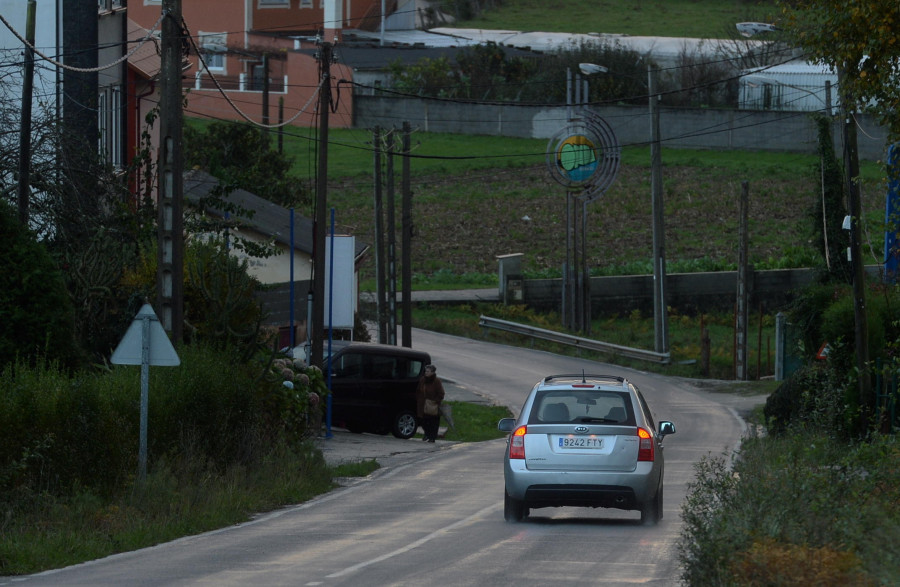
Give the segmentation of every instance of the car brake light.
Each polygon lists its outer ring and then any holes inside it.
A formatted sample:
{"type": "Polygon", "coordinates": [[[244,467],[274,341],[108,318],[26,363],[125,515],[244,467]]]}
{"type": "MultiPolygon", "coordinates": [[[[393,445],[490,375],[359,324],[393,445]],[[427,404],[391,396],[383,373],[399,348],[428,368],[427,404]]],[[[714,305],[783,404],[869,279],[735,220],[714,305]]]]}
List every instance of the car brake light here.
{"type": "Polygon", "coordinates": [[[511,435],[509,445],[509,459],[525,459],[525,454],[524,437],[527,431],[527,427],[523,425],[516,429],[511,435]]]}
{"type": "Polygon", "coordinates": [[[639,444],[638,461],[646,461],[653,462],[655,457],[654,452],[654,445],[652,435],[647,430],[638,427],[637,432],[639,439],[639,444]]]}

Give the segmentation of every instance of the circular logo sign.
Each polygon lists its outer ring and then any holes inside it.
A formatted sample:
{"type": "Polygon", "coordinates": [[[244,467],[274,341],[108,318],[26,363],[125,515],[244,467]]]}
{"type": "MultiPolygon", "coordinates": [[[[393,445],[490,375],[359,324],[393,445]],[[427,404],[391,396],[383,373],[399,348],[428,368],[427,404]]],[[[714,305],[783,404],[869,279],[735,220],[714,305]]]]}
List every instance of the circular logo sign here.
{"type": "Polygon", "coordinates": [[[567,137],[560,141],[556,147],[556,164],[558,168],[558,173],[566,178],[573,184],[587,182],[598,168],[599,162],[598,155],[602,157],[602,154],[598,154],[596,145],[590,137],[580,134],[576,134],[567,137]]]}
{"type": "Polygon", "coordinates": [[[604,120],[591,111],[587,109],[580,120],[573,120],[550,140],[547,152],[547,163],[549,171],[556,181],[568,188],[580,190],[580,197],[588,201],[600,196],[611,184],[618,172],[621,149],[611,129],[604,120]]]}

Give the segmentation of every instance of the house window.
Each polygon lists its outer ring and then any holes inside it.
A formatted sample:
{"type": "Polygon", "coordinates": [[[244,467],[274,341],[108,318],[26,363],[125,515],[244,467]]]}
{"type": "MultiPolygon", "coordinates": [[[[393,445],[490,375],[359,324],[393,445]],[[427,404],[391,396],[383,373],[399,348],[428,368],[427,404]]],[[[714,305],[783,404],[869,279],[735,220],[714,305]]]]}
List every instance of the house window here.
{"type": "Polygon", "coordinates": [[[199,35],[200,45],[203,59],[209,71],[217,73],[225,71],[227,47],[226,43],[227,39],[227,33],[209,33],[200,31],[199,35]]]}
{"type": "Polygon", "coordinates": [[[122,110],[121,106],[122,92],[121,86],[110,86],[102,89],[98,97],[99,153],[102,158],[115,168],[123,168],[122,151],[122,110]]]}
{"type": "Polygon", "coordinates": [[[251,76],[250,91],[264,91],[265,66],[261,63],[256,63],[250,65],[251,76]]]}
{"type": "Polygon", "coordinates": [[[306,8],[310,9],[313,8],[313,0],[300,0],[299,7],[300,8],[306,8]]]}
{"type": "Polygon", "coordinates": [[[259,0],[259,7],[290,7],[290,0],[259,0]]]}

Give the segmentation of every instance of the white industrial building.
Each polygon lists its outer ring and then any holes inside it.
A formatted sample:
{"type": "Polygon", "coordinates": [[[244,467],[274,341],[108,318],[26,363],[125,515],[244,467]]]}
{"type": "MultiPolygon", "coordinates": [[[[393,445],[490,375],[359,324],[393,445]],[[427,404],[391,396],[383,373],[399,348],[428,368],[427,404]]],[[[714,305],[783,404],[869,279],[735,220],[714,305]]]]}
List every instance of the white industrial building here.
{"type": "Polygon", "coordinates": [[[817,111],[825,113],[828,109],[832,114],[839,106],[837,74],[830,66],[797,61],[774,66],[766,66],[743,70],[739,82],[739,108],[752,110],[817,111]]]}

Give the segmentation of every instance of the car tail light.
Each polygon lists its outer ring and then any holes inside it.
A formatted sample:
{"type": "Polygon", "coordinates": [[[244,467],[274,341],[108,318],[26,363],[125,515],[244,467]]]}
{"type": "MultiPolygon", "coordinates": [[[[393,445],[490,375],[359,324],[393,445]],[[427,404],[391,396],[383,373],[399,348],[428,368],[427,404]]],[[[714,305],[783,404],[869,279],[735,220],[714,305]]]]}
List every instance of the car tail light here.
{"type": "Polygon", "coordinates": [[[653,462],[655,457],[654,452],[654,445],[652,436],[646,429],[638,427],[637,432],[639,439],[639,444],[638,461],[646,461],[653,462]]]}
{"type": "Polygon", "coordinates": [[[511,435],[509,445],[509,459],[525,459],[525,452],[524,437],[527,431],[527,427],[523,425],[516,429],[511,435]]]}

